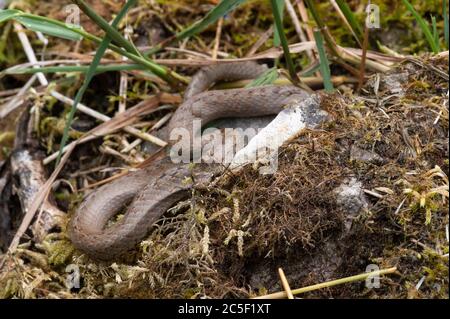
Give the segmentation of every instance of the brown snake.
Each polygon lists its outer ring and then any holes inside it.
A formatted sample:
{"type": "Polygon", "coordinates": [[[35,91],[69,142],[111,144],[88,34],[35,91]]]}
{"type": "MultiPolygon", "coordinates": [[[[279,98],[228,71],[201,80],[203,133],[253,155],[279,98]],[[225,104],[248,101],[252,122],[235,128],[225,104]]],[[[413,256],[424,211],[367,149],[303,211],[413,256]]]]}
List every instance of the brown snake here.
{"type": "MultiPolygon", "coordinates": [[[[177,202],[188,196],[192,183],[186,183],[187,180],[198,182],[209,182],[213,176],[212,167],[207,164],[196,165],[194,172],[189,164],[173,164],[167,156],[163,160],[122,177],[98,189],[86,197],[75,213],[69,225],[69,235],[75,247],[95,259],[108,260],[114,259],[131,249],[147,235],[155,221],[177,202]],[[107,228],[107,223],[116,214],[128,206],[122,219],[107,228]]],[[[294,86],[277,86],[273,85],[218,91],[205,91],[214,83],[221,80],[229,81],[256,78],[266,70],[265,66],[252,62],[218,64],[201,69],[193,78],[185,93],[185,100],[165,127],[161,129],[158,135],[169,141],[169,132],[176,128],[185,128],[192,132],[192,120],[199,119],[204,124],[224,117],[253,117],[277,114],[293,99],[306,99],[310,94],[294,86]]]]}

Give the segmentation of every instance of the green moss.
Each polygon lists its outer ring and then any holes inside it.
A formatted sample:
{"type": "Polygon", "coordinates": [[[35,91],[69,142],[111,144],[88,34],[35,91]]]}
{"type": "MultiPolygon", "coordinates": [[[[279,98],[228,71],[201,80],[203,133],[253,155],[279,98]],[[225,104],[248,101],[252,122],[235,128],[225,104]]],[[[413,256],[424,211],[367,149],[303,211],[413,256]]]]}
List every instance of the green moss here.
{"type": "Polygon", "coordinates": [[[18,279],[16,278],[10,278],[6,280],[6,283],[1,286],[0,291],[0,299],[4,299],[11,298],[11,297],[18,296],[20,291],[20,283],[18,279]]]}
{"type": "Polygon", "coordinates": [[[48,249],[49,260],[50,264],[54,265],[55,266],[61,265],[65,265],[74,252],[74,248],[70,242],[61,240],[54,243],[49,246],[48,249]]]}

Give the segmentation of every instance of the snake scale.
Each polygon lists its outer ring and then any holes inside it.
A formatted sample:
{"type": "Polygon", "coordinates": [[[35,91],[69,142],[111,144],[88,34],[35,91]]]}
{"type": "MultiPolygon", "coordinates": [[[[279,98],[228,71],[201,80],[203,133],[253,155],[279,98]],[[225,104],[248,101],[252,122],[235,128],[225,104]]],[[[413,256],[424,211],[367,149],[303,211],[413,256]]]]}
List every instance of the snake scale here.
{"type": "MultiPolygon", "coordinates": [[[[212,179],[215,170],[208,164],[197,165],[194,172],[189,164],[174,164],[167,155],[165,158],[147,167],[131,173],[99,188],[86,197],[76,211],[69,224],[69,235],[74,246],[92,258],[100,260],[112,260],[135,247],[150,231],[154,223],[172,206],[188,196],[193,183],[206,183],[212,179]],[[108,226],[109,220],[124,210],[124,216],[112,225],[108,226]]],[[[170,132],[177,128],[185,128],[192,132],[194,119],[199,119],[205,124],[217,119],[235,117],[253,117],[278,114],[292,99],[306,99],[310,94],[294,86],[280,86],[270,85],[248,88],[205,91],[214,83],[220,81],[230,81],[256,78],[266,71],[268,67],[252,62],[239,62],[222,64],[205,67],[195,74],[185,92],[184,101],[176,111],[167,125],[157,133],[161,138],[169,140],[170,132]]]]}

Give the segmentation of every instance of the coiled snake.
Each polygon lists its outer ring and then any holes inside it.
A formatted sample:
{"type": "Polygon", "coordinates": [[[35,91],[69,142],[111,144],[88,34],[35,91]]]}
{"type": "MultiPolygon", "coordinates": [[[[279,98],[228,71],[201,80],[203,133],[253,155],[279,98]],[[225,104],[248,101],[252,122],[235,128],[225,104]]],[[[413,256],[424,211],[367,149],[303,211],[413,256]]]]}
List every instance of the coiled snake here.
{"type": "MultiPolygon", "coordinates": [[[[213,176],[213,171],[207,164],[203,164],[194,171],[189,164],[174,164],[167,155],[163,160],[154,163],[149,167],[138,170],[101,187],[86,197],[73,216],[69,224],[69,235],[75,247],[93,258],[103,260],[111,260],[131,249],[147,235],[155,221],[177,202],[188,196],[192,183],[186,183],[186,177],[194,176],[189,180],[197,182],[209,182],[213,176]],[[107,222],[116,214],[126,208],[124,217],[108,228],[107,222]]],[[[176,111],[167,125],[159,131],[159,136],[169,141],[169,133],[176,128],[184,128],[193,133],[193,120],[201,120],[203,124],[222,118],[237,117],[253,117],[277,114],[294,98],[302,100],[310,96],[307,92],[294,86],[280,86],[270,85],[257,87],[225,90],[205,91],[214,83],[221,80],[227,81],[256,78],[266,71],[266,67],[253,62],[242,62],[215,65],[201,69],[193,78],[185,93],[184,102],[176,111]]]]}

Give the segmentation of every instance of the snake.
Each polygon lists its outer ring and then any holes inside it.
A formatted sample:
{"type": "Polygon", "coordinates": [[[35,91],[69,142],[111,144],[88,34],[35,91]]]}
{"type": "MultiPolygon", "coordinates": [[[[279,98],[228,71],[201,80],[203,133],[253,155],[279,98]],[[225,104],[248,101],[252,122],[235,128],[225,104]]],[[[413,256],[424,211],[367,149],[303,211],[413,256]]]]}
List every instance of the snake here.
{"type": "MultiPolygon", "coordinates": [[[[76,248],[93,259],[108,261],[119,258],[132,249],[148,235],[155,223],[169,209],[182,200],[187,198],[195,185],[207,184],[218,174],[216,165],[204,163],[193,165],[186,163],[174,163],[168,155],[144,168],[134,171],[98,188],[85,197],[70,219],[68,227],[69,237],[76,248]],[[120,219],[111,224],[111,220],[119,213],[123,214],[120,219]]],[[[260,77],[268,70],[268,66],[252,61],[244,61],[210,65],[202,68],[194,75],[185,91],[183,102],[176,110],[167,124],[157,132],[159,137],[170,141],[170,132],[178,128],[184,128],[193,134],[193,120],[200,120],[203,125],[219,119],[230,118],[254,118],[277,114],[294,99],[303,100],[310,96],[308,92],[293,85],[268,85],[220,90],[208,90],[212,85],[221,81],[233,81],[254,79],[260,77]]]]}

